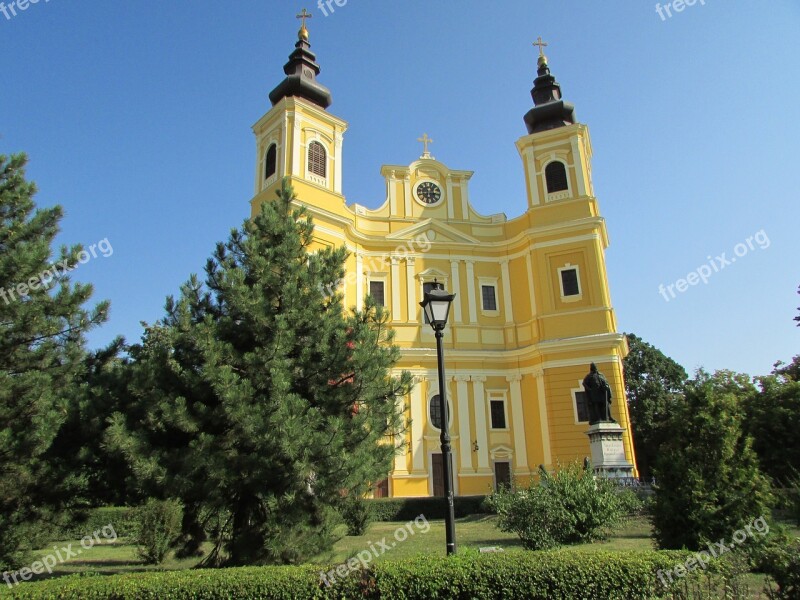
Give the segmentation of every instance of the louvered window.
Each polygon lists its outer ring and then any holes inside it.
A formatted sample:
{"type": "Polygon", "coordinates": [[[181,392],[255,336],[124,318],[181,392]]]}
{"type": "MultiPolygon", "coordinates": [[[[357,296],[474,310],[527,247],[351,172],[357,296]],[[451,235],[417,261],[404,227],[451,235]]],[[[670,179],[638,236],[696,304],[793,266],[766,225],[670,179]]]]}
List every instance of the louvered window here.
{"type": "Polygon", "coordinates": [[[327,167],[326,160],[327,154],[325,148],[321,143],[314,141],[309,145],[308,154],[308,169],[309,173],[325,178],[327,177],[327,167]]]}

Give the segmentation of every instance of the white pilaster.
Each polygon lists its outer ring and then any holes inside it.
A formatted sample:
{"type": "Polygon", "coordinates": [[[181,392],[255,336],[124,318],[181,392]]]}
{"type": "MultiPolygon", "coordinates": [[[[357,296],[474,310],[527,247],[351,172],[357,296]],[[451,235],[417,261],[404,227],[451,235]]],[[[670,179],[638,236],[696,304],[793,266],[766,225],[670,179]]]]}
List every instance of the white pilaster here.
{"type": "Polygon", "coordinates": [[[513,317],[513,311],[510,280],[509,260],[502,260],[501,265],[502,281],[504,302],[505,320],[505,324],[512,324],[514,320],[513,317]]]}
{"type": "Polygon", "coordinates": [[[362,310],[364,305],[364,287],[363,260],[361,253],[356,253],[356,307],[358,310],[362,310]]]}
{"type": "Polygon", "coordinates": [[[538,312],[535,295],[534,280],[534,274],[532,266],[531,252],[526,252],[525,256],[526,262],[526,277],[528,284],[530,301],[531,305],[532,317],[536,317],[538,312]]]}
{"type": "Polygon", "coordinates": [[[342,192],[343,152],[343,134],[338,132],[335,135],[335,145],[334,166],[335,170],[334,183],[334,192],[341,194],[342,192]]]}
{"type": "Polygon", "coordinates": [[[396,178],[396,174],[394,170],[390,171],[390,176],[388,180],[388,194],[390,205],[390,216],[397,216],[397,209],[396,178]]]}
{"type": "Polygon", "coordinates": [[[407,288],[407,296],[409,321],[412,321],[415,314],[417,306],[416,299],[415,270],[415,257],[407,257],[406,262],[406,272],[407,280],[406,284],[407,288]]]}
{"type": "Polygon", "coordinates": [[[489,457],[488,436],[485,395],[484,384],[487,377],[479,376],[472,376],[473,390],[473,405],[475,417],[476,429],[476,440],[479,446],[478,455],[478,471],[489,471],[489,457]]]}
{"type": "Polygon", "coordinates": [[[534,374],[537,382],[537,391],[541,429],[541,435],[545,467],[550,467],[552,464],[552,458],[550,445],[549,424],[545,393],[544,374],[544,370],[539,370],[534,374]]]}
{"type": "Polygon", "coordinates": [[[448,174],[446,178],[446,185],[447,199],[446,197],[448,215],[448,219],[452,220],[455,216],[454,210],[453,195],[453,186],[452,175],[448,174]]]}
{"type": "Polygon", "coordinates": [[[577,183],[578,196],[585,196],[587,192],[585,183],[584,164],[582,146],[575,135],[571,139],[572,152],[573,156],[573,170],[577,183]]]}
{"type": "Polygon", "coordinates": [[[403,446],[405,434],[406,410],[405,397],[398,399],[397,403],[399,412],[403,415],[403,420],[402,433],[397,433],[395,436],[395,456],[393,473],[396,475],[404,475],[408,473],[407,460],[407,448],[403,446]]]}
{"type": "MultiPolygon", "coordinates": [[[[451,293],[460,294],[459,260],[451,260],[451,282],[452,280],[451,293]]],[[[461,301],[457,297],[453,304],[454,318],[454,323],[461,323],[462,321],[461,301]]]]}
{"type": "Polygon", "coordinates": [[[539,205],[540,201],[538,189],[538,180],[535,157],[533,148],[529,146],[525,150],[525,159],[528,168],[529,188],[530,199],[533,206],[539,205]]]}
{"type": "Polygon", "coordinates": [[[461,193],[462,217],[463,220],[469,220],[469,201],[468,182],[465,178],[460,181],[461,193]]]}
{"type": "Polygon", "coordinates": [[[472,459],[472,448],[469,413],[468,392],[467,382],[469,381],[469,376],[460,375],[455,377],[456,383],[456,392],[458,404],[458,428],[460,456],[460,471],[474,471],[472,459]]]}
{"type": "Polygon", "coordinates": [[[261,183],[263,179],[265,160],[265,153],[261,147],[261,140],[256,139],[256,159],[255,176],[254,195],[259,193],[261,189],[261,183]]]}
{"type": "Polygon", "coordinates": [[[393,321],[400,321],[401,317],[400,308],[401,304],[400,285],[400,278],[399,257],[395,256],[390,256],[391,266],[391,280],[392,302],[392,306],[391,308],[393,321]]]}
{"type": "Polygon", "coordinates": [[[514,445],[517,470],[523,473],[529,472],[525,434],[525,424],[522,400],[521,387],[522,376],[518,374],[507,376],[506,380],[510,383],[512,420],[514,433],[514,445]]]}
{"type": "Polygon", "coordinates": [[[281,177],[290,175],[288,160],[286,155],[289,149],[288,140],[289,117],[287,113],[284,119],[284,125],[281,134],[282,138],[281,151],[281,161],[278,167],[278,172],[281,177]]]}
{"type": "Polygon", "coordinates": [[[405,217],[408,218],[412,217],[411,191],[410,174],[405,174],[404,179],[404,190],[405,212],[405,217]]]}
{"type": "Polygon", "coordinates": [[[469,319],[469,323],[477,323],[477,314],[476,305],[475,288],[474,261],[468,260],[466,261],[466,280],[468,301],[469,319]]]}
{"type": "Polygon", "coordinates": [[[422,391],[423,379],[417,379],[411,393],[411,399],[412,439],[411,443],[412,447],[412,472],[424,472],[425,468],[424,443],[424,428],[423,424],[424,404],[422,391]]]}
{"type": "Polygon", "coordinates": [[[300,161],[301,155],[301,127],[300,118],[298,114],[294,112],[293,129],[292,152],[292,174],[296,177],[302,177],[303,173],[301,170],[301,165],[300,161]]]}

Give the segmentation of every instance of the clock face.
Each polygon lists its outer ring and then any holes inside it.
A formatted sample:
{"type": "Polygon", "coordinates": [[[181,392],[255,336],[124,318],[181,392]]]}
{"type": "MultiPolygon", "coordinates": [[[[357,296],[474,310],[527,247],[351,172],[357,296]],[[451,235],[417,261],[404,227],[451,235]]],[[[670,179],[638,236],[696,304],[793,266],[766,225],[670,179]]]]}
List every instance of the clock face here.
{"type": "Polygon", "coordinates": [[[441,200],[442,194],[441,188],[435,183],[431,181],[423,181],[416,186],[416,195],[418,200],[426,204],[436,204],[441,200]]]}

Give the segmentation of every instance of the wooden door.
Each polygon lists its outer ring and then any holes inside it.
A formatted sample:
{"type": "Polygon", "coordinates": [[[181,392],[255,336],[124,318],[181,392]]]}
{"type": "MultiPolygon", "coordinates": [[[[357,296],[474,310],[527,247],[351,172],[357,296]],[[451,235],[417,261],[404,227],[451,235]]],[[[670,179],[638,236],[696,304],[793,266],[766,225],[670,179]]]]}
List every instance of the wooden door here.
{"type": "Polygon", "coordinates": [[[511,477],[510,462],[494,462],[495,472],[495,488],[498,489],[502,486],[510,486],[511,482],[511,477]]]}

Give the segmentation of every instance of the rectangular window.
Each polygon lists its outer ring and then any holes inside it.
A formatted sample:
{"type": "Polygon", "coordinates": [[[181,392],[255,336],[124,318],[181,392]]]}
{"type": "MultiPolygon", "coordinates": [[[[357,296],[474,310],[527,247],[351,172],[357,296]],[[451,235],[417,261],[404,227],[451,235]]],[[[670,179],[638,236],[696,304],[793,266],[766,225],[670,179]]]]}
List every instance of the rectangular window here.
{"type": "Polygon", "coordinates": [[[369,295],[372,296],[376,303],[380,306],[385,306],[385,283],[382,281],[369,281],[369,295]]]}
{"type": "Polygon", "coordinates": [[[491,285],[481,285],[482,297],[482,302],[483,310],[488,311],[497,311],[497,305],[496,288],[491,285]]]}
{"type": "Polygon", "coordinates": [[[576,392],[575,394],[576,410],[578,422],[589,422],[589,414],[587,397],[585,392],[576,392]]]}
{"type": "Polygon", "coordinates": [[[505,404],[504,400],[493,400],[490,402],[491,420],[491,429],[506,429],[505,404]]]}
{"type": "Polygon", "coordinates": [[[567,297],[580,295],[578,273],[576,268],[560,269],[562,293],[562,296],[567,297]]]}

